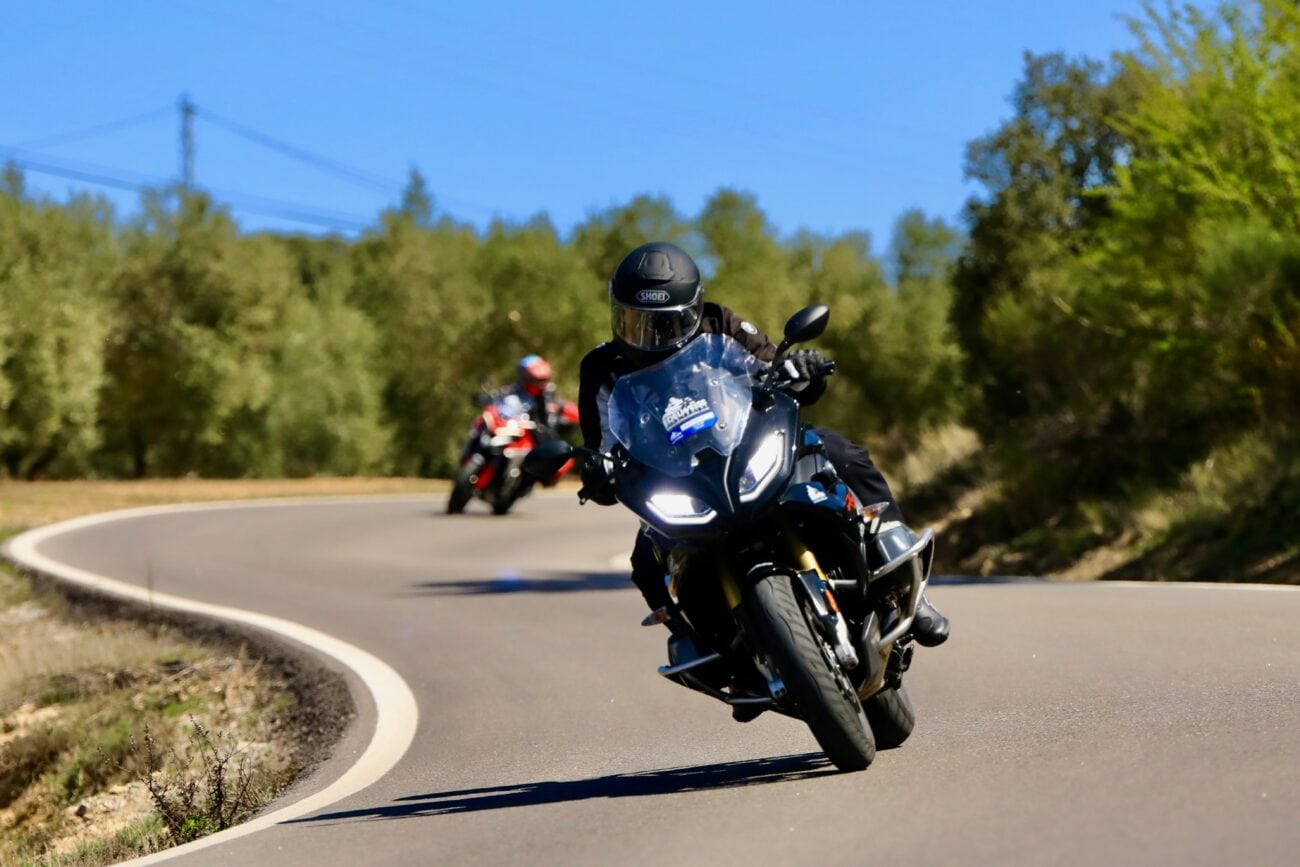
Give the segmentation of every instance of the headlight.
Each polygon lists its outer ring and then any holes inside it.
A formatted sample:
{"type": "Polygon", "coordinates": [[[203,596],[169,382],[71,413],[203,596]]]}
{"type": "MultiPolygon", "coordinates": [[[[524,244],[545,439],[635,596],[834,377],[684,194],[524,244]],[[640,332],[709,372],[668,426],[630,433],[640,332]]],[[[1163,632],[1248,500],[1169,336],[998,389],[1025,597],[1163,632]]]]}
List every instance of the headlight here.
{"type": "Polygon", "coordinates": [[[739,483],[740,500],[747,503],[758,497],[775,476],[782,462],[782,453],[784,445],[784,434],[779,431],[770,435],[758,448],[751,459],[739,483]]]}
{"type": "Polygon", "coordinates": [[[677,524],[704,524],[716,517],[716,512],[698,499],[684,494],[661,492],[650,497],[648,504],[652,511],[666,522],[677,524]]]}

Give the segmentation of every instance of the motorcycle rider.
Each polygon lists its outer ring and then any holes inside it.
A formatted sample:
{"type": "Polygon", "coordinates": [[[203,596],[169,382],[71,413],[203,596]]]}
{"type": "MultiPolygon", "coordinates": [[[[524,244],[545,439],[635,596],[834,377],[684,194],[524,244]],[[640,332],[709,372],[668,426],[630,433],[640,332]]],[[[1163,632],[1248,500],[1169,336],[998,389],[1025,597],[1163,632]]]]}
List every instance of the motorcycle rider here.
{"type": "MultiPolygon", "coordinates": [[[[480,406],[496,405],[504,415],[511,418],[525,414],[534,423],[533,438],[537,443],[568,435],[578,423],[578,407],[572,402],[559,397],[551,380],[551,364],[539,354],[530,354],[520,359],[516,366],[516,381],[511,385],[491,390],[486,387],[473,399],[480,406]]],[[[478,425],[481,421],[471,428],[471,434],[462,451],[460,459],[462,465],[481,449],[486,449],[486,438],[491,433],[482,434],[478,425]]],[[[542,481],[544,486],[551,487],[558,481],[558,477],[542,481]]]]}
{"type": "MultiPolygon", "coordinates": [[[[596,346],[581,361],[579,409],[584,446],[606,452],[615,444],[608,423],[608,402],[617,378],[664,360],[700,334],[717,333],[730,335],[761,361],[772,362],[777,347],[755,326],[720,304],[703,301],[699,270],[689,255],[671,243],[651,242],[633,250],[619,263],[609,284],[613,340],[596,346]]],[[[865,449],[834,431],[818,428],[828,459],[861,503],[889,503],[882,520],[902,522],[904,517],[884,478],[865,449]]],[[[646,622],[666,622],[672,630],[672,603],[663,579],[665,571],[653,541],[643,529],[637,536],[631,559],[633,580],[654,613],[646,622]]],[[[823,395],[827,384],[820,368],[828,360],[816,349],[804,348],[787,355],[787,369],[796,376],[792,397],[806,406],[823,395]]],[[[613,479],[603,460],[586,460],[579,497],[605,506],[616,503],[613,479]]],[[[923,596],[914,619],[913,636],[922,646],[937,646],[948,638],[950,622],[923,596]]]]}
{"type": "Polygon", "coordinates": [[[540,442],[565,434],[575,426],[577,418],[577,409],[572,402],[560,398],[551,379],[552,369],[550,364],[544,357],[534,353],[522,357],[516,365],[516,382],[512,385],[481,396],[479,402],[488,403],[504,399],[511,403],[516,402],[537,426],[534,432],[535,439],[540,442]]]}

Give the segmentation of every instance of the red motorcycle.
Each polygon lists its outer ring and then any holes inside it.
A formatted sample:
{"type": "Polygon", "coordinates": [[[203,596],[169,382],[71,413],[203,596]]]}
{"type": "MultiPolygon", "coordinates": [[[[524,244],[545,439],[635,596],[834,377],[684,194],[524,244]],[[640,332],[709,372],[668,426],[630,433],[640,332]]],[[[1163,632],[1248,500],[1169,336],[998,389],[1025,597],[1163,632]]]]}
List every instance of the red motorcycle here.
{"type": "MultiPolygon", "coordinates": [[[[489,505],[495,515],[505,515],[517,500],[529,493],[534,479],[521,471],[524,458],[540,441],[553,438],[552,430],[562,434],[578,424],[578,407],[570,401],[546,401],[546,414],[550,417],[542,421],[542,426],[532,417],[538,404],[512,389],[500,393],[480,396],[483,407],[472,426],[461,459],[447,507],[448,514],[461,514],[471,499],[477,498],[489,505]]],[[[543,486],[550,487],[573,468],[574,463],[571,459],[549,478],[542,480],[543,486]]]]}

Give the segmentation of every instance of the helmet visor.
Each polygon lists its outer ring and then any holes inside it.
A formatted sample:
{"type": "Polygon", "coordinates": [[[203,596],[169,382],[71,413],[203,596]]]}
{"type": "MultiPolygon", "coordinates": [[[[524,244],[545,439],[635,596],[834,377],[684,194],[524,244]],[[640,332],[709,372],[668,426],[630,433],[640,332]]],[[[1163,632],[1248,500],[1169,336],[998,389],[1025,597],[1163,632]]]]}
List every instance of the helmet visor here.
{"type": "Polygon", "coordinates": [[[612,301],[612,329],[614,336],[627,345],[640,350],[653,351],[669,349],[679,346],[695,334],[700,323],[702,303],[698,294],[696,300],[690,304],[672,308],[650,309],[625,306],[616,301],[612,301]]]}

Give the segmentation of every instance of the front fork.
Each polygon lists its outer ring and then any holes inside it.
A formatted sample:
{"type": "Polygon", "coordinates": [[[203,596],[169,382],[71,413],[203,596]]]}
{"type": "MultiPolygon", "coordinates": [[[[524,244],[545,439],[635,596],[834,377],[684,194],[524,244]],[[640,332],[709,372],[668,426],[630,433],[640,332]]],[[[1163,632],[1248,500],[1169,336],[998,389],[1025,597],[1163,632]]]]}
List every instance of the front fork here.
{"type": "MultiPolygon", "coordinates": [[[[813,552],[792,532],[787,531],[786,536],[791,553],[799,568],[795,575],[797,593],[800,589],[811,605],[815,615],[813,625],[819,637],[831,651],[840,667],[849,671],[859,666],[860,660],[848,629],[847,619],[841,612],[834,594],[813,552]]],[[[735,612],[741,606],[743,599],[742,589],[730,570],[723,569],[719,577],[728,606],[735,612]]],[[[784,698],[785,687],[778,674],[760,654],[756,654],[754,661],[761,674],[767,679],[769,690],[775,700],[784,698]]],[[[750,571],[750,577],[771,570],[772,564],[760,564],[750,571]]]]}
{"type": "Polygon", "coordinates": [[[839,664],[849,671],[856,668],[860,661],[848,631],[847,620],[841,612],[831,586],[814,555],[795,534],[786,533],[792,553],[801,566],[798,576],[817,613],[822,635],[830,645],[839,664]]]}

